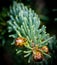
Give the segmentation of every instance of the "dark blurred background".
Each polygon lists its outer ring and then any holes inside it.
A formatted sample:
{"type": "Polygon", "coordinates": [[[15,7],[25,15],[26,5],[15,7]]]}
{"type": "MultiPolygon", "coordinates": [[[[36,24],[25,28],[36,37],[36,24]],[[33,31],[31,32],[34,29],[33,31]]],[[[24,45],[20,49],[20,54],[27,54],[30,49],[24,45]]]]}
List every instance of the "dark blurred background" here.
{"type": "MultiPolygon", "coordinates": [[[[41,21],[41,25],[45,24],[44,25],[46,26],[48,34],[49,32],[51,36],[52,35],[56,35],[57,37],[57,1],[55,0],[0,0],[0,65],[4,65],[2,64],[7,65],[12,65],[13,63],[11,56],[6,50],[4,47],[4,46],[6,42],[5,39],[6,41],[8,36],[7,35],[7,20],[9,19],[8,15],[9,9],[13,2],[14,1],[21,2],[25,3],[23,4],[33,9],[39,16],[41,21]]],[[[54,62],[56,63],[55,60],[54,62]]]]}

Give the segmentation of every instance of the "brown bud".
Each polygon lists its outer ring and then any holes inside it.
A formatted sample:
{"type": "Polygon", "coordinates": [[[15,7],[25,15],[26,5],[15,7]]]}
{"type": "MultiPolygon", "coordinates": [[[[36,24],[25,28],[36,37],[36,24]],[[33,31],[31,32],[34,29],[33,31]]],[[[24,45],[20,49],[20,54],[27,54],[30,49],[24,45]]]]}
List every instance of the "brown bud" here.
{"type": "Polygon", "coordinates": [[[44,51],[47,53],[49,52],[49,50],[47,46],[43,46],[42,49],[44,51]]]}
{"type": "Polygon", "coordinates": [[[37,51],[34,55],[33,53],[33,57],[34,61],[39,62],[43,59],[43,56],[41,52],[37,51]]]}
{"type": "Polygon", "coordinates": [[[15,42],[16,47],[17,46],[22,46],[20,47],[24,46],[24,44],[26,41],[26,39],[21,37],[18,37],[15,42]]]}

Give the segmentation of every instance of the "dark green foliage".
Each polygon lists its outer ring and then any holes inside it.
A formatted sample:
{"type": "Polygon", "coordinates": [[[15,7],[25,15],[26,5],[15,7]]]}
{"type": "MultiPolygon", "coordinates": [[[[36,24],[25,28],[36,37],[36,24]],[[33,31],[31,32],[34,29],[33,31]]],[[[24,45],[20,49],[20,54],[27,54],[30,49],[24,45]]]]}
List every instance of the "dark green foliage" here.
{"type": "Polygon", "coordinates": [[[7,32],[7,27],[6,29],[7,25],[7,22],[6,22],[8,19],[8,10],[5,8],[4,7],[1,13],[0,11],[0,37],[1,43],[0,41],[1,44],[0,45],[4,46],[5,42],[6,32],[7,34],[6,30],[7,32]]]}

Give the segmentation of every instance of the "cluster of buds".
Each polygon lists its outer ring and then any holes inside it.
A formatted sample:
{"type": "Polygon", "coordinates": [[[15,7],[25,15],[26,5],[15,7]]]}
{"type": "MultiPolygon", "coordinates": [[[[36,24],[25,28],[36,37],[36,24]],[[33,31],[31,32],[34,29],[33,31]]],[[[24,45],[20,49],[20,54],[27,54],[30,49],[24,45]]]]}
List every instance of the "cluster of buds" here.
{"type": "MultiPolygon", "coordinates": [[[[42,52],[40,50],[44,51],[44,53],[48,54],[49,50],[47,46],[44,46],[40,48],[39,47],[38,45],[34,45],[34,43],[32,43],[32,48],[31,46],[32,50],[32,56],[34,61],[38,62],[42,60],[43,60],[44,56],[42,52]]],[[[17,39],[16,37],[15,45],[19,47],[22,47],[26,45],[27,39],[22,37],[18,37],[17,39]]]]}
{"type": "Polygon", "coordinates": [[[34,61],[38,62],[42,60],[43,60],[44,56],[40,50],[44,51],[47,55],[49,51],[49,50],[47,46],[43,46],[42,48],[38,48],[38,45],[37,45],[34,47],[33,48],[32,52],[33,50],[33,57],[34,61]]]}

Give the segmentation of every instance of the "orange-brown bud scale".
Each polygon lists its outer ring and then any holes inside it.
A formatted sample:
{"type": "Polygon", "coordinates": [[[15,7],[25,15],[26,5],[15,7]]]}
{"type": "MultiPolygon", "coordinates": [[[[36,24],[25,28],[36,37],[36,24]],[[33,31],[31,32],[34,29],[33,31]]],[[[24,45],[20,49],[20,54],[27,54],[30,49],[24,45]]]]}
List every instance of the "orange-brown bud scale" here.
{"type": "Polygon", "coordinates": [[[38,46],[36,46],[32,48],[32,51],[33,53],[38,51],[38,46]]]}
{"type": "Polygon", "coordinates": [[[32,42],[31,47],[33,48],[35,46],[34,42],[32,42]]]}

